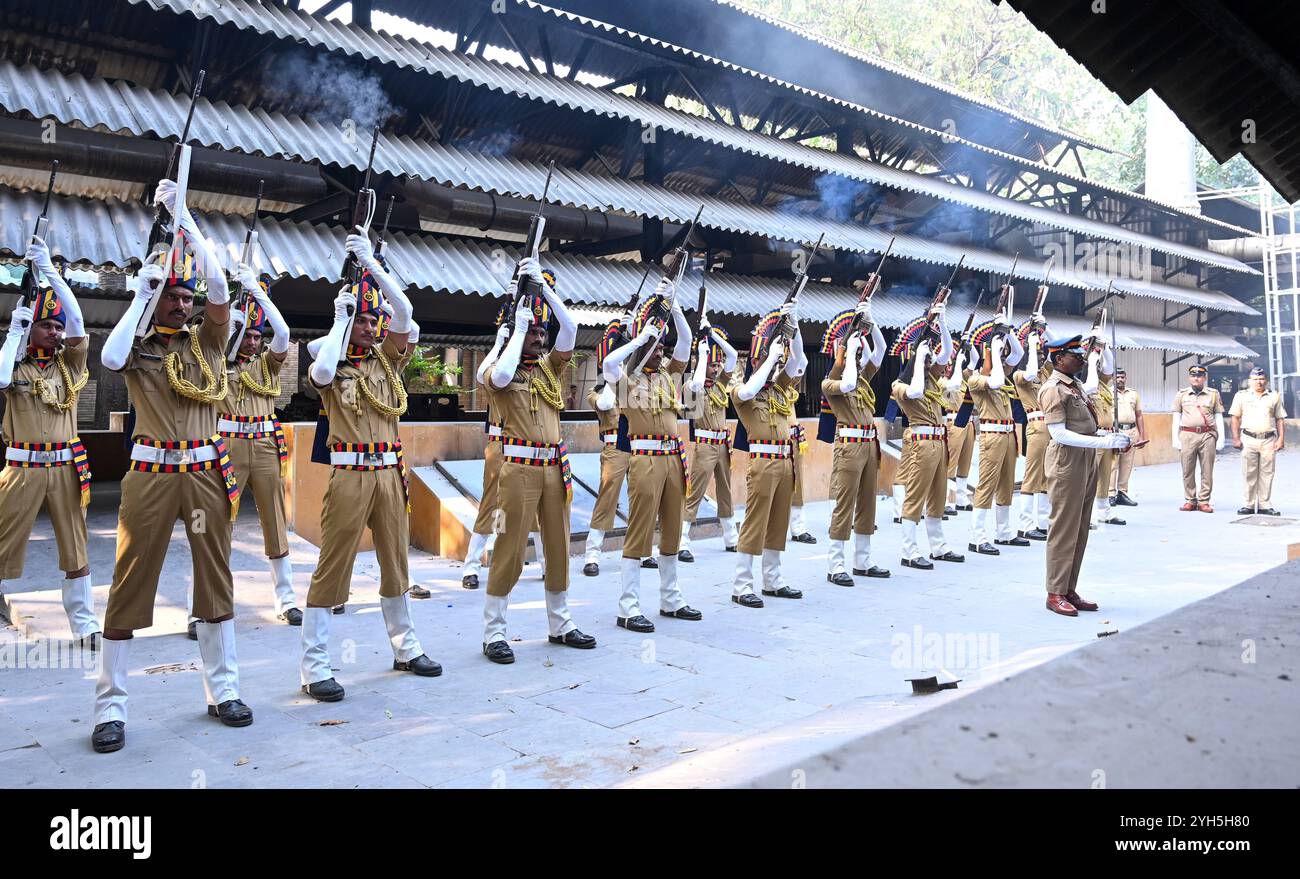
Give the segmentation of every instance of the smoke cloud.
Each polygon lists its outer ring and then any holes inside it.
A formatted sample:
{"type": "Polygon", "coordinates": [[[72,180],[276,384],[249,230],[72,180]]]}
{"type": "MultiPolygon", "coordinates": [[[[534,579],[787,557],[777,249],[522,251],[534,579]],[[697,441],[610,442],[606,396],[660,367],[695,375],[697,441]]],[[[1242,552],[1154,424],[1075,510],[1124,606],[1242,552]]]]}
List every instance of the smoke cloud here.
{"type": "Polygon", "coordinates": [[[299,114],[323,123],[344,124],[348,119],[361,131],[370,131],[391,119],[398,112],[384,90],[381,80],[375,73],[353,67],[343,60],[326,54],[312,54],[299,50],[278,55],[264,67],[262,79],[265,92],[284,112],[299,114]]]}

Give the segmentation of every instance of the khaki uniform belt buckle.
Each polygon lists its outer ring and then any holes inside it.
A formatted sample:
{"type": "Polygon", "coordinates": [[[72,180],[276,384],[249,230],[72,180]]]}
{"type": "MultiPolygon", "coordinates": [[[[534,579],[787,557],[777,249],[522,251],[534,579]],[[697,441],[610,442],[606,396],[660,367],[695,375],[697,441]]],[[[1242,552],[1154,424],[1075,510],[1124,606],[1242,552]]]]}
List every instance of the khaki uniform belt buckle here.
{"type": "Polygon", "coordinates": [[[31,461],[34,463],[41,463],[46,464],[53,463],[58,460],[59,452],[47,450],[37,450],[31,452],[31,461]]]}
{"type": "Polygon", "coordinates": [[[184,466],[192,463],[192,450],[188,449],[163,449],[162,463],[169,465],[175,465],[184,466]]]}
{"type": "Polygon", "coordinates": [[[360,452],[361,462],[363,466],[382,466],[384,459],[383,453],[379,452],[360,452]]]}

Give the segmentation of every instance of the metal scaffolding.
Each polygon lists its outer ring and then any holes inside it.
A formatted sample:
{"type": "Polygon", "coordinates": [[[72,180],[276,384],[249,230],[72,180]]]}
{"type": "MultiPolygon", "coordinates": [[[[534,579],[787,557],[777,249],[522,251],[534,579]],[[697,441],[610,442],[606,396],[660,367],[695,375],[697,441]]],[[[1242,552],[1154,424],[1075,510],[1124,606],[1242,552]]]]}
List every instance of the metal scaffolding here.
{"type": "Polygon", "coordinates": [[[1276,202],[1273,188],[1261,178],[1258,190],[1263,241],[1263,264],[1270,382],[1274,388],[1282,391],[1285,401],[1293,401],[1300,384],[1300,289],[1297,285],[1298,268],[1300,264],[1300,235],[1295,234],[1299,205],[1276,202]]]}

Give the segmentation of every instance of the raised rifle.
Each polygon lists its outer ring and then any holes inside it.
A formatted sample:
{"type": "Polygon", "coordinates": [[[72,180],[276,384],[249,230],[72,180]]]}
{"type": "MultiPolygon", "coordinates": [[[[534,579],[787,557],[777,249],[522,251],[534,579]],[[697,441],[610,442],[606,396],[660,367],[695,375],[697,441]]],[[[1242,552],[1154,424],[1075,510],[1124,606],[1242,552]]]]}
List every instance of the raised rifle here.
{"type": "MultiPolygon", "coordinates": [[[[674,287],[673,299],[676,294],[676,286],[681,280],[689,260],[689,243],[690,237],[705,207],[701,205],[694,218],[685,228],[679,244],[664,260],[663,278],[672,280],[674,287]]],[[[648,314],[648,319],[658,324],[661,329],[665,328],[671,312],[672,300],[657,295],[652,300],[648,314]]]]}
{"type": "Polygon", "coordinates": [[[1095,352],[1100,332],[1104,326],[1107,316],[1107,304],[1113,293],[1113,281],[1108,283],[1105,294],[1096,314],[1085,350],[1085,362],[1095,352]]]}
{"type": "MultiPolygon", "coordinates": [[[[865,282],[858,301],[859,305],[869,300],[879,287],[882,269],[895,243],[895,239],[892,235],[886,250],[883,254],[875,272],[870,274],[865,282]]],[[[856,313],[849,333],[866,331],[870,326],[868,322],[856,313]]]]}
{"type": "Polygon", "coordinates": [[[942,330],[932,319],[937,308],[948,300],[951,290],[951,285],[964,262],[964,255],[963,253],[946,283],[940,285],[936,290],[926,314],[928,320],[924,335],[932,338],[932,345],[939,345],[943,343],[940,337],[942,330]]]}
{"type": "Polygon", "coordinates": [[[970,345],[975,319],[979,308],[985,294],[981,291],[968,317],[959,339],[959,347],[950,360],[945,374],[945,378],[951,378],[954,372],[958,358],[962,352],[966,351],[970,345]]]}
{"type": "MultiPolygon", "coordinates": [[[[226,358],[228,363],[234,363],[241,347],[247,326],[250,297],[239,283],[232,297],[230,313],[231,319],[231,331],[227,346],[226,358]]],[[[258,235],[257,230],[258,217],[264,189],[264,181],[260,179],[254,209],[247,231],[240,258],[241,265],[252,268],[258,235]]]]}
{"type": "Polygon", "coordinates": [[[706,281],[707,277],[707,262],[701,269],[701,279],[698,293],[696,313],[697,317],[695,332],[695,343],[709,339],[710,333],[707,322],[707,306],[708,294],[706,281]]]}
{"type": "MultiPolygon", "coordinates": [[[[531,219],[525,245],[525,253],[535,259],[540,259],[540,247],[543,240],[546,220],[544,213],[551,181],[556,163],[550,161],[544,187],[536,211],[531,219]]],[[[521,303],[542,292],[535,280],[527,276],[521,276],[519,267],[517,264],[512,279],[517,285],[516,296],[510,314],[510,319],[513,320],[521,303]]]]}
{"type": "MultiPolygon", "coordinates": [[[[368,235],[375,211],[375,192],[370,186],[373,162],[380,131],[377,125],[373,135],[362,186],[358,191],[347,233],[368,235]]],[[[341,273],[342,281],[347,284],[354,294],[359,294],[359,286],[365,269],[350,251],[345,257],[341,273]]],[[[344,344],[340,350],[340,363],[346,362],[347,348],[350,341],[355,314],[355,305],[349,309],[347,332],[344,336],[344,344]]]]}
{"type": "Polygon", "coordinates": [[[381,256],[385,245],[389,223],[395,202],[396,196],[390,196],[389,202],[386,211],[384,221],[374,248],[374,253],[377,259],[381,256]]]}
{"type": "MultiPolygon", "coordinates": [[[[20,303],[30,308],[34,309],[39,298],[39,285],[38,278],[39,270],[34,263],[29,262],[21,284],[20,303]]],[[[51,196],[57,173],[58,161],[54,160],[51,165],[51,170],[42,210],[36,221],[32,238],[45,240],[49,225],[48,215],[51,196]]],[[[31,329],[31,321],[23,321],[23,333],[19,349],[19,360],[26,355],[31,329]]]]}
{"type": "MultiPolygon", "coordinates": [[[[195,82],[187,115],[182,131],[172,150],[165,177],[176,183],[175,216],[170,215],[162,203],[155,205],[155,216],[149,235],[146,262],[157,261],[162,267],[165,274],[170,272],[172,258],[177,255],[183,260],[184,253],[175,254],[174,249],[176,238],[180,231],[180,219],[184,213],[190,167],[191,149],[186,142],[206,72],[200,69],[195,82]]],[[[164,288],[160,285],[137,324],[133,338],[138,343],[149,330],[153,322],[157,301],[164,288]]]]}
{"type": "MultiPolygon", "coordinates": [[[[808,275],[808,270],[819,251],[824,238],[824,232],[819,237],[807,259],[796,276],[786,297],[783,304],[795,304],[806,286],[808,275]]],[[[787,314],[782,316],[774,332],[774,337],[778,334],[785,337],[787,341],[792,340],[797,329],[796,322],[787,314]]]]}

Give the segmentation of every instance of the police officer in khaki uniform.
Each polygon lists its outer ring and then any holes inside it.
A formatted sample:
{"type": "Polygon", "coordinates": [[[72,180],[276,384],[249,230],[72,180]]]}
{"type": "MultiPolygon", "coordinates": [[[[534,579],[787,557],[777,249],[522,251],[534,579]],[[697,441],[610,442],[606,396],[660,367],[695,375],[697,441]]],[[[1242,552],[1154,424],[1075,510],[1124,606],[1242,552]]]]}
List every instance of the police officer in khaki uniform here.
{"type": "Polygon", "coordinates": [[[794,379],[807,367],[794,303],[785,303],[778,312],[764,317],[751,340],[748,377],[734,388],[733,403],[747,434],[749,461],[746,478],[747,493],[745,517],[739,533],[738,558],[731,601],[746,607],[761,608],[765,602],[753,591],[753,561],[761,555],[762,593],[769,597],[801,599],[803,592],[785,585],[781,572],[781,555],[786,545],[796,472],[790,424],[793,410],[791,391],[794,379]],[[787,319],[796,327],[794,338],[788,343],[778,330],[787,319]]]}
{"type": "Polygon", "coordinates": [[[804,477],[802,462],[807,449],[807,442],[804,430],[794,405],[798,401],[799,393],[794,384],[783,389],[788,398],[790,413],[790,437],[796,478],[791,500],[790,523],[790,541],[808,544],[817,544],[817,538],[808,531],[804,514],[804,499],[803,495],[804,477]]]}
{"type": "Polygon", "coordinates": [[[1126,371],[1122,368],[1117,368],[1115,373],[1117,418],[1116,429],[1128,436],[1131,442],[1130,450],[1119,455],[1112,482],[1112,505],[1117,506],[1138,506],[1127,493],[1135,460],[1134,451],[1147,443],[1140,396],[1137,390],[1127,387],[1126,371]]]}
{"type": "Polygon", "coordinates": [[[36,238],[27,250],[26,259],[52,286],[38,291],[34,308],[20,303],[13,312],[0,356],[0,385],[6,400],[3,425],[6,464],[0,478],[0,580],[21,578],[32,525],[42,506],[48,509],[58,548],[60,568],[65,574],[60,593],[74,641],[96,650],[100,627],[95,615],[87,552],[85,505],[89,502],[90,474],[86,453],[76,430],[76,401],[87,380],[88,340],[80,307],[63,277],[56,271],[44,242],[36,238]]]}
{"type": "Polygon", "coordinates": [[[1015,389],[1007,384],[1007,371],[1023,357],[1023,348],[1009,321],[1000,316],[993,332],[984,347],[980,373],[967,376],[966,385],[979,414],[979,478],[972,515],[969,550],[985,555],[997,555],[1001,553],[989,540],[988,514],[996,505],[994,543],[1007,546],[1030,546],[1029,540],[1017,535],[1011,523],[1011,503],[1013,499],[1017,450],[1011,396],[1015,389]]]}
{"type": "Polygon", "coordinates": [[[441,675],[442,667],[424,654],[414,629],[409,609],[409,518],[407,476],[397,424],[408,402],[400,374],[414,349],[410,342],[412,306],[399,284],[377,261],[367,234],[350,234],[345,246],[364,271],[355,289],[345,288],[335,299],[333,324],[308,372],[318,390],[329,421],[327,442],[332,469],[321,512],[321,553],[310,584],[304,616],[300,676],[302,691],[320,701],[340,701],[346,693],[332,674],[328,641],[332,609],[347,600],[359,541],[365,528],[370,527],[380,570],[380,606],[394,656],[393,669],[428,677],[441,675]],[[386,297],[393,311],[385,338],[377,344],[382,300],[386,297]]]}
{"type": "Polygon", "coordinates": [[[1035,314],[1020,330],[1026,352],[1024,364],[1012,374],[1015,390],[1025,410],[1027,422],[1025,432],[1025,467],[1020,489],[1021,507],[1018,536],[1032,540],[1046,540],[1046,531],[1050,516],[1050,504],[1044,470],[1046,449],[1049,437],[1038,397],[1042,384],[1052,374],[1052,365],[1042,357],[1042,347],[1047,331],[1046,323],[1041,314],[1035,314]]]}
{"type": "Polygon", "coordinates": [[[289,348],[289,327],[269,297],[269,278],[257,279],[249,267],[240,265],[236,272],[236,280],[248,295],[244,334],[234,361],[227,371],[228,392],[218,417],[218,434],[226,440],[235,474],[246,499],[250,495],[255,500],[263,535],[264,549],[270,565],[278,618],[294,626],[302,625],[302,611],[296,606],[287,534],[284,479],[287,475],[287,449],[282,426],[275,415],[275,401],[281,392],[279,374],[289,348]],[[273,332],[268,348],[263,344],[267,331],[273,332]]]}
{"type": "Polygon", "coordinates": [[[1214,508],[1210,504],[1216,451],[1222,449],[1225,441],[1224,418],[1224,407],[1218,391],[1206,387],[1208,376],[1206,368],[1198,363],[1189,367],[1189,387],[1179,390],[1174,398],[1171,441],[1174,448],[1180,450],[1185,500],[1179,510],[1212,513],[1214,508]],[[1199,491],[1197,481],[1197,469],[1199,465],[1200,471],[1199,491]]]}
{"type": "Polygon", "coordinates": [[[696,367],[688,387],[690,391],[689,407],[694,415],[691,425],[692,450],[689,468],[692,476],[683,519],[682,536],[678,556],[680,561],[693,562],[689,539],[690,525],[696,521],[700,505],[712,480],[714,484],[719,519],[723,532],[724,550],[736,552],[738,538],[731,493],[731,439],[727,421],[727,409],[730,399],[730,387],[738,357],[736,349],[730,345],[723,330],[709,326],[705,317],[701,329],[710,335],[696,346],[696,367]]]}
{"type": "MultiPolygon", "coordinates": [[[[181,206],[180,231],[168,263],[171,275],[153,262],[140,269],[132,302],[105,342],[100,357],[106,369],[122,372],[135,410],[130,468],[122,480],[114,576],[106,607],[102,664],[96,688],[92,745],[97,752],[118,751],[125,743],[129,648],[134,630],[151,627],[158,581],[176,520],[183,520],[192,558],[193,605],[209,714],[231,727],[252,724],[252,711],[241,701],[235,640],[233,583],[230,570],[231,526],[237,508],[238,490],[224,440],[216,434],[218,407],[228,394],[225,353],[229,323],[228,283],[215,246],[199,230],[188,209],[181,206]],[[202,273],[206,283],[204,317],[196,327],[187,326],[202,273]],[[152,328],[136,343],[134,331],[152,307],[152,328]]],[[[166,179],[158,184],[154,200],[175,216],[176,183],[166,179]]]]}
{"type": "Polygon", "coordinates": [[[1250,373],[1250,387],[1236,392],[1230,412],[1234,437],[1234,446],[1242,451],[1244,502],[1238,513],[1244,515],[1255,513],[1277,516],[1281,514],[1270,505],[1276,453],[1284,447],[1286,413],[1280,394],[1267,388],[1268,378],[1266,371],[1256,366],[1250,373]]]}
{"type": "MultiPolygon", "coordinates": [[[[1099,340],[1095,351],[1090,355],[1083,389],[1093,404],[1098,420],[1098,433],[1114,433],[1115,417],[1115,398],[1113,390],[1114,353],[1108,344],[1099,340]]],[[[1126,521],[1114,514],[1110,506],[1110,486],[1120,452],[1112,449],[1103,449],[1098,452],[1098,475],[1093,507],[1092,520],[1093,528],[1100,524],[1127,525],[1126,521]]]]}
{"type": "MultiPolygon", "coordinates": [[[[945,507],[947,462],[945,401],[954,402],[962,386],[961,372],[945,379],[948,361],[954,356],[952,337],[945,326],[946,302],[931,307],[929,318],[936,321],[940,350],[933,353],[928,338],[915,343],[915,353],[909,357],[898,378],[891,387],[891,396],[909,422],[903,438],[905,467],[900,467],[906,496],[901,512],[903,538],[901,565],[922,570],[933,570],[931,559],[957,563],[965,562],[964,556],[949,550],[943,531],[942,518],[945,507]],[[917,527],[924,515],[930,550],[929,560],[921,553],[917,543],[917,527]]],[[[913,341],[906,340],[906,350],[910,353],[913,341]]]]}
{"type": "MultiPolygon", "coordinates": [[[[968,481],[974,456],[978,426],[978,415],[972,412],[964,425],[959,428],[956,423],[960,408],[968,393],[964,380],[956,396],[945,395],[945,417],[948,433],[948,494],[945,514],[951,516],[961,511],[974,511],[968,481]]],[[[963,374],[958,369],[957,376],[963,374]]]]}
{"type": "Polygon", "coordinates": [[[569,529],[572,490],[567,448],[561,438],[560,415],[565,406],[560,379],[572,356],[577,326],[554,289],[554,274],[543,272],[537,260],[529,256],[519,262],[519,278],[527,276],[542,294],[521,298],[514,313],[510,338],[488,376],[487,394],[502,423],[502,463],[498,483],[498,501],[503,512],[503,528],[499,536],[485,596],[483,653],[492,663],[511,664],[515,656],[508,642],[506,620],[509,596],[521,573],[530,524],[539,520],[546,561],[544,577],[549,642],[581,649],[595,648],[596,639],[577,630],[567,607],[569,529]],[[560,327],[550,348],[549,324],[552,311],[560,327]]]}
{"type": "Polygon", "coordinates": [[[1080,386],[1077,375],[1083,370],[1087,353],[1081,336],[1055,338],[1047,343],[1046,350],[1055,370],[1042,387],[1038,398],[1050,436],[1045,462],[1045,470],[1051,502],[1051,518],[1046,546],[1047,610],[1073,618],[1080,611],[1097,611],[1098,605],[1082,598],[1076,591],[1083,557],[1089,534],[1091,500],[1096,496],[1097,450],[1127,448],[1129,439],[1120,433],[1098,434],[1096,410],[1080,386]]]}
{"type": "Polygon", "coordinates": [[[868,299],[856,308],[833,319],[823,341],[823,354],[829,346],[836,358],[820,388],[835,418],[833,455],[830,492],[834,503],[829,530],[830,546],[828,581],[840,586],[854,586],[854,581],[846,569],[846,544],[852,531],[854,538],[853,575],[887,579],[891,572],[870,562],[871,540],[876,528],[876,483],[881,451],[875,425],[875,395],[870,384],[885,354],[885,341],[879,326],[875,324],[868,299]],[[870,327],[870,336],[864,339],[862,333],[852,331],[857,316],[870,327]]]}
{"type": "Polygon", "coordinates": [[[672,297],[672,280],[663,278],[633,326],[637,336],[605,357],[601,375],[614,387],[625,419],[632,458],[628,468],[629,518],[621,568],[622,589],[616,625],[637,632],[654,632],[654,625],[641,611],[639,596],[641,559],[651,551],[656,524],[660,532],[658,565],[660,585],[660,616],[693,621],[702,619],[701,612],[687,605],[678,584],[677,568],[688,475],[684,445],[678,434],[679,382],[690,356],[691,333],[680,306],[672,297]],[[675,331],[670,363],[662,367],[667,341],[660,336],[663,331],[650,314],[657,303],[668,302],[675,331]]]}

